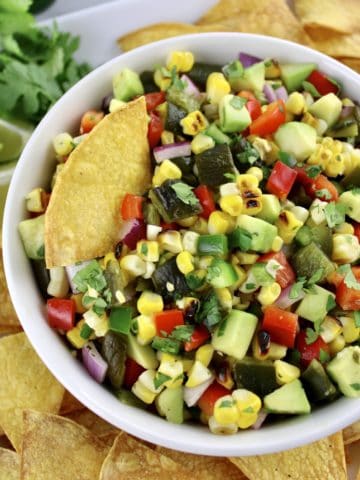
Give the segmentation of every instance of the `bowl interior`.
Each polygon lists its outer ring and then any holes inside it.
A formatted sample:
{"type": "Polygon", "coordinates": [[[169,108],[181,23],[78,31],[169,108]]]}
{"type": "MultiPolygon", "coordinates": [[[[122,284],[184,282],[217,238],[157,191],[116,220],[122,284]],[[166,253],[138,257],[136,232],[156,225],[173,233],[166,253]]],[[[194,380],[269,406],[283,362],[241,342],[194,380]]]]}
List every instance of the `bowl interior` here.
{"type": "Polygon", "coordinates": [[[179,450],[208,455],[231,456],[263,454],[295,447],[310,442],[339,430],[360,417],[360,400],[343,398],[307,416],[298,417],[271,425],[257,431],[252,430],[241,432],[234,436],[214,436],[206,428],[190,425],[173,425],[150,413],[119,403],[111,393],[91,379],[80,363],[73,358],[56,333],[47,325],[44,302],[39,293],[17,231],[17,225],[26,216],[24,198],[31,189],[40,186],[47,186],[55,163],[52,152],[52,140],[58,132],[74,130],[83,112],[100,104],[102,97],[111,91],[113,75],[125,66],[140,71],[152,68],[163,61],[171,50],[191,50],[199,61],[223,64],[236,58],[240,51],[264,58],[273,57],[282,62],[315,62],[319,68],[340,81],[349,96],[360,101],[360,76],[348,68],[320,53],[293,43],[263,36],[232,33],[214,33],[180,37],[166,40],[140,48],[116,58],[95,70],[68,91],[49,112],[36,129],[21,156],[12,179],[7,199],[3,229],[3,241],[5,269],[10,292],[16,311],[31,342],[44,362],[61,383],[86,406],[114,425],[148,441],[179,450]]]}

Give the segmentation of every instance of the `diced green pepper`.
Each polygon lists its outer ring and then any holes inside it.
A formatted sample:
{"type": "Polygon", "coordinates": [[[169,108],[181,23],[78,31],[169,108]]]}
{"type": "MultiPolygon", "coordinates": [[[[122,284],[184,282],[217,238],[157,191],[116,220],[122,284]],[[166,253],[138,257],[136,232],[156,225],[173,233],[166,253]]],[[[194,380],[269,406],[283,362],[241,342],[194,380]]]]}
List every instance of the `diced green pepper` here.
{"type": "Polygon", "coordinates": [[[109,318],[109,322],[110,330],[127,335],[130,331],[130,327],[132,315],[132,307],[120,306],[119,307],[115,307],[111,309],[110,317],[109,318]]]}
{"type": "Polygon", "coordinates": [[[228,244],[227,237],[222,234],[215,234],[211,235],[202,235],[198,238],[197,251],[198,255],[226,255],[228,251],[228,244]]]}

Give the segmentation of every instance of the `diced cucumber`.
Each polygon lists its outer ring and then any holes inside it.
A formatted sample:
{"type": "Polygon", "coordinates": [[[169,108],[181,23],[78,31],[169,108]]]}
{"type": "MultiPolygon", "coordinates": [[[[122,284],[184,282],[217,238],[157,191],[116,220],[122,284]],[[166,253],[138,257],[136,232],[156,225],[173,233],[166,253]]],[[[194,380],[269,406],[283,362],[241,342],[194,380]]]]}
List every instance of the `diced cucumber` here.
{"type": "Polygon", "coordinates": [[[308,400],[300,380],[297,379],[282,386],[273,392],[264,397],[264,406],[267,411],[273,413],[296,414],[305,414],[310,413],[311,407],[308,400]]]}
{"type": "Polygon", "coordinates": [[[197,248],[197,252],[199,256],[206,255],[215,255],[213,256],[222,255],[226,255],[228,251],[228,243],[226,235],[222,234],[213,234],[211,235],[201,235],[198,239],[197,248]]]}
{"type": "Polygon", "coordinates": [[[333,93],[329,93],[316,100],[309,108],[309,113],[323,120],[327,123],[328,127],[331,127],[338,119],[340,115],[342,107],[342,103],[340,99],[333,93]]]}
{"type": "Polygon", "coordinates": [[[253,392],[261,397],[261,398],[277,389],[278,385],[276,381],[276,377],[275,368],[273,362],[268,360],[258,360],[250,357],[246,357],[241,360],[237,361],[234,366],[234,377],[237,388],[244,388],[253,392]]]}
{"type": "Polygon", "coordinates": [[[172,423],[179,424],[183,423],[184,419],[184,409],[183,388],[182,386],[175,388],[167,388],[162,391],[157,397],[155,401],[156,407],[160,415],[165,417],[168,421],[172,423]]]}
{"type": "Polygon", "coordinates": [[[261,219],[269,223],[274,224],[278,218],[280,214],[281,208],[279,200],[275,195],[271,194],[262,194],[262,209],[256,216],[261,219]]]}
{"type": "Polygon", "coordinates": [[[301,246],[306,246],[310,244],[312,242],[313,238],[312,232],[310,227],[306,225],[304,225],[299,229],[297,233],[296,232],[295,241],[301,246]]]}
{"type": "Polygon", "coordinates": [[[127,355],[144,368],[147,369],[156,369],[159,364],[154,350],[148,345],[143,346],[138,343],[136,338],[130,333],[127,337],[127,355]]]}
{"type": "Polygon", "coordinates": [[[21,221],[18,226],[20,235],[23,243],[26,254],[28,257],[34,260],[39,260],[44,258],[44,231],[45,215],[40,215],[40,216],[33,218],[21,221]]]}
{"type": "Polygon", "coordinates": [[[258,62],[247,68],[245,68],[243,75],[241,78],[230,79],[230,83],[233,90],[237,91],[244,90],[254,90],[262,93],[265,81],[265,66],[264,62],[258,62]]]}
{"type": "Polygon", "coordinates": [[[329,307],[332,303],[332,299],[334,300],[335,296],[333,293],[315,284],[306,294],[297,308],[296,312],[299,316],[312,322],[318,322],[323,320],[327,314],[329,307]]]}
{"type": "Polygon", "coordinates": [[[209,273],[209,277],[208,282],[215,288],[220,288],[229,287],[235,284],[238,280],[238,276],[233,266],[229,263],[221,259],[215,258],[212,262],[210,266],[209,273]]]}
{"type": "Polygon", "coordinates": [[[237,221],[237,225],[245,230],[250,234],[251,238],[251,243],[250,250],[253,250],[257,252],[266,253],[270,251],[272,247],[273,242],[278,232],[276,227],[265,221],[259,218],[254,217],[247,215],[243,214],[238,217],[237,221]]]}
{"type": "Polygon", "coordinates": [[[144,94],[144,89],[142,83],[138,74],[134,71],[128,68],[126,68],[116,74],[113,78],[113,85],[114,97],[118,100],[124,101],[126,102],[134,98],[135,96],[144,94]]]}
{"type": "Polygon", "coordinates": [[[340,390],[345,396],[352,397],[360,397],[360,346],[350,346],[339,352],[330,362],[327,367],[327,371],[333,380],[337,383],[340,390]]]}

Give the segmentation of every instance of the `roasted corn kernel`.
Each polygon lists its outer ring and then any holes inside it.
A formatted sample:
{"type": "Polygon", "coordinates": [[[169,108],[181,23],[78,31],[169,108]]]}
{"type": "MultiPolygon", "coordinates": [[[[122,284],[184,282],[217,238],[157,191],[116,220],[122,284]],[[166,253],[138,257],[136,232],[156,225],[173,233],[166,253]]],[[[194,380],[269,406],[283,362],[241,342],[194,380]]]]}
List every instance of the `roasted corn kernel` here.
{"type": "Polygon", "coordinates": [[[156,335],[157,333],[155,322],[151,315],[146,315],[140,314],[136,319],[138,331],[137,332],[137,339],[138,343],[142,345],[146,345],[150,343],[156,335]]]}
{"type": "Polygon", "coordinates": [[[334,318],[330,316],[326,316],[321,325],[320,334],[321,338],[327,343],[329,343],[333,341],[342,331],[342,325],[334,318]]]}
{"type": "Polygon", "coordinates": [[[187,72],[191,70],[194,64],[194,56],[192,52],[188,51],[173,51],[169,54],[166,65],[168,70],[171,71],[175,68],[176,72],[187,72]]]}
{"type": "Polygon", "coordinates": [[[70,154],[74,147],[73,137],[68,133],[64,132],[59,134],[54,137],[53,143],[54,149],[56,154],[60,156],[66,156],[70,154]]]}
{"type": "Polygon", "coordinates": [[[133,385],[131,391],[135,396],[144,402],[144,403],[149,404],[153,403],[154,400],[157,394],[152,392],[152,391],[145,387],[138,379],[133,385]]]}
{"type": "Polygon", "coordinates": [[[250,391],[245,389],[238,389],[232,392],[232,397],[236,405],[238,412],[238,418],[237,422],[239,427],[242,429],[248,428],[256,422],[258,413],[261,407],[261,399],[257,395],[250,391]]]}
{"type": "Polygon", "coordinates": [[[154,174],[152,180],[153,186],[159,186],[165,181],[169,179],[179,179],[182,177],[182,173],[179,167],[169,160],[165,159],[160,166],[155,167],[154,174]]]}
{"type": "Polygon", "coordinates": [[[263,172],[261,168],[257,167],[250,167],[245,173],[256,177],[260,183],[263,179],[263,172]]]}
{"type": "Polygon", "coordinates": [[[184,250],[185,250],[192,254],[193,255],[197,253],[197,246],[199,235],[198,233],[191,231],[186,231],[183,236],[182,241],[184,250]]]}
{"type": "Polygon", "coordinates": [[[194,259],[192,255],[187,251],[183,251],[178,254],[176,258],[176,262],[177,266],[181,273],[185,275],[189,273],[194,270],[194,259]]]}
{"type": "Polygon", "coordinates": [[[346,343],[352,343],[356,341],[360,338],[360,328],[356,326],[354,318],[349,316],[343,316],[339,318],[339,319],[343,327],[342,332],[342,334],[346,343]]]}
{"type": "Polygon", "coordinates": [[[180,124],[183,130],[183,133],[189,135],[194,136],[200,132],[204,131],[208,127],[208,122],[206,118],[203,113],[197,110],[188,114],[187,116],[180,120],[180,124]]]}
{"type": "Polygon", "coordinates": [[[191,149],[194,154],[199,154],[214,147],[215,146],[215,142],[213,138],[203,133],[199,133],[197,134],[196,134],[191,142],[191,149]]]}
{"type": "Polygon", "coordinates": [[[93,310],[89,310],[84,313],[83,318],[88,326],[94,330],[94,333],[96,337],[100,337],[105,336],[107,332],[109,329],[109,323],[108,318],[105,313],[101,316],[97,315],[93,310]]]}
{"type": "Polygon", "coordinates": [[[315,152],[311,155],[307,161],[308,165],[321,165],[327,176],[332,177],[336,177],[340,175],[344,174],[345,168],[345,159],[343,154],[342,156],[343,147],[342,142],[334,139],[330,137],[325,137],[317,146],[315,152]]]}
{"type": "Polygon", "coordinates": [[[267,306],[273,304],[279,296],[281,292],[281,288],[279,284],[275,282],[270,285],[264,286],[261,287],[260,291],[257,296],[257,300],[261,303],[262,306],[267,306]]]}
{"type": "Polygon", "coordinates": [[[183,249],[182,241],[180,232],[173,230],[168,230],[158,235],[158,242],[162,250],[164,250],[175,254],[180,253],[183,249]]]}
{"type": "Polygon", "coordinates": [[[164,130],[161,135],[161,141],[162,145],[164,145],[171,144],[175,142],[174,133],[170,131],[166,130],[164,130]]]}
{"type": "Polygon", "coordinates": [[[234,219],[227,213],[220,211],[215,211],[210,214],[208,220],[207,229],[210,234],[225,234],[230,232],[234,227],[234,219]]]}
{"type": "Polygon", "coordinates": [[[46,210],[46,206],[43,200],[45,195],[45,191],[41,188],[36,188],[26,195],[26,208],[28,212],[38,213],[42,213],[46,210]]]}
{"type": "Polygon", "coordinates": [[[259,180],[256,175],[248,174],[241,174],[236,177],[236,182],[239,189],[241,193],[245,191],[257,188],[259,185],[259,180]]]}
{"type": "Polygon", "coordinates": [[[219,203],[222,210],[232,216],[235,217],[239,216],[243,211],[243,200],[241,196],[239,195],[227,195],[222,197],[221,196],[219,203]]]}
{"type": "Polygon", "coordinates": [[[224,96],[231,92],[231,87],[229,83],[223,74],[219,72],[213,72],[207,77],[206,87],[206,91],[207,97],[210,103],[214,104],[218,104],[224,96]]]}
{"type": "Polygon", "coordinates": [[[295,115],[299,115],[302,114],[306,106],[304,97],[301,93],[297,92],[292,92],[289,96],[286,102],[286,111],[290,113],[295,115]]]}
{"type": "Polygon", "coordinates": [[[157,262],[159,259],[159,245],[156,241],[152,241],[142,240],[137,242],[137,253],[139,257],[146,261],[151,262],[157,262]]]}
{"type": "Polygon", "coordinates": [[[195,361],[192,367],[188,373],[188,379],[185,385],[187,387],[195,387],[208,380],[212,377],[212,374],[210,370],[206,367],[199,361],[195,361]]]}
{"type": "Polygon", "coordinates": [[[132,254],[128,254],[130,255],[126,255],[120,259],[120,267],[125,270],[129,273],[134,277],[141,276],[146,273],[146,265],[145,261],[141,259],[138,255],[132,254]]]}
{"type": "Polygon", "coordinates": [[[354,235],[346,234],[333,234],[333,241],[332,260],[340,264],[352,263],[359,259],[360,253],[360,247],[358,238],[354,235]]]}
{"type": "Polygon", "coordinates": [[[238,418],[238,411],[234,400],[231,395],[226,395],[217,399],[214,405],[214,411],[213,415],[217,423],[221,425],[227,425],[232,424],[237,422],[238,418]]]}
{"type": "Polygon", "coordinates": [[[208,425],[211,432],[215,434],[224,435],[228,435],[237,433],[238,429],[237,423],[234,423],[225,425],[219,424],[216,420],[214,416],[211,416],[208,420],[208,425]]]}
{"type": "Polygon", "coordinates": [[[140,313],[144,315],[151,315],[162,311],[164,307],[162,296],[158,294],[154,293],[150,291],[143,291],[137,301],[137,308],[140,313]]]}
{"type": "Polygon", "coordinates": [[[228,182],[230,183],[221,184],[219,190],[221,198],[222,197],[235,195],[239,195],[240,194],[240,190],[238,188],[237,184],[234,182],[228,182]]]}
{"type": "Polygon", "coordinates": [[[276,223],[278,230],[278,234],[283,240],[285,244],[290,244],[295,237],[297,232],[304,223],[297,219],[295,215],[292,212],[284,210],[280,215],[276,223]]]}
{"type": "Polygon", "coordinates": [[[184,370],[182,361],[179,359],[175,359],[171,360],[162,360],[158,369],[158,372],[170,378],[164,382],[163,385],[168,388],[177,388],[182,384],[183,380],[183,374],[184,370]]]}

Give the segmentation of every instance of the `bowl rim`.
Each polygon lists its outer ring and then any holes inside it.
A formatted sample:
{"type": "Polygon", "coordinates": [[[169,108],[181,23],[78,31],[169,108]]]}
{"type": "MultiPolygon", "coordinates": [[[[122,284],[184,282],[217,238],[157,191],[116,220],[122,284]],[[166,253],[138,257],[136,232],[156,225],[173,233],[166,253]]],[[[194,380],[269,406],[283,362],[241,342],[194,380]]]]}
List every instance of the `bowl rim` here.
{"type": "MultiPolygon", "coordinates": [[[[206,455],[225,456],[241,456],[271,453],[296,447],[319,439],[341,429],[360,418],[360,399],[343,398],[307,416],[303,416],[273,424],[257,431],[243,431],[234,436],[216,436],[206,429],[198,426],[171,424],[158,416],[120,403],[102,385],[98,385],[70,355],[64,355],[64,347],[57,334],[48,327],[44,333],[36,324],[28,322],[29,313],[22,300],[18,287],[19,283],[17,274],[22,273],[16,268],[17,256],[11,247],[17,227],[13,226],[12,208],[15,203],[20,201],[16,192],[28,154],[36,143],[41,142],[41,134],[50,119],[55,118],[64,100],[70,98],[91,79],[100,75],[118,62],[144,55],[148,52],[155,52],[157,48],[175,46],[183,42],[205,42],[210,38],[215,41],[239,40],[253,42],[270,42],[276,52],[276,46],[287,46],[291,49],[289,55],[291,59],[291,50],[311,55],[312,61],[317,62],[321,61],[340,69],[340,76],[345,76],[360,85],[360,76],[348,67],[333,59],[313,49],[286,40],[260,35],[232,32],[214,32],[179,36],[145,45],[110,60],[94,70],[72,87],[50,110],[35,129],[18,162],[10,185],[4,212],[3,231],[3,247],[4,267],[10,293],[14,306],[25,332],[36,351],[45,364],[62,385],[91,410],[109,422],[142,439],[177,450],[206,455]],[[66,368],[73,369],[75,375],[68,375],[66,368]],[[53,342],[51,350],[45,345],[46,341],[53,342]],[[99,395],[105,404],[95,398],[99,395]],[[63,368],[58,368],[61,360],[63,368]],[[115,406],[117,411],[111,411],[115,406]]],[[[28,286],[33,289],[35,282],[31,281],[28,286]]]]}

